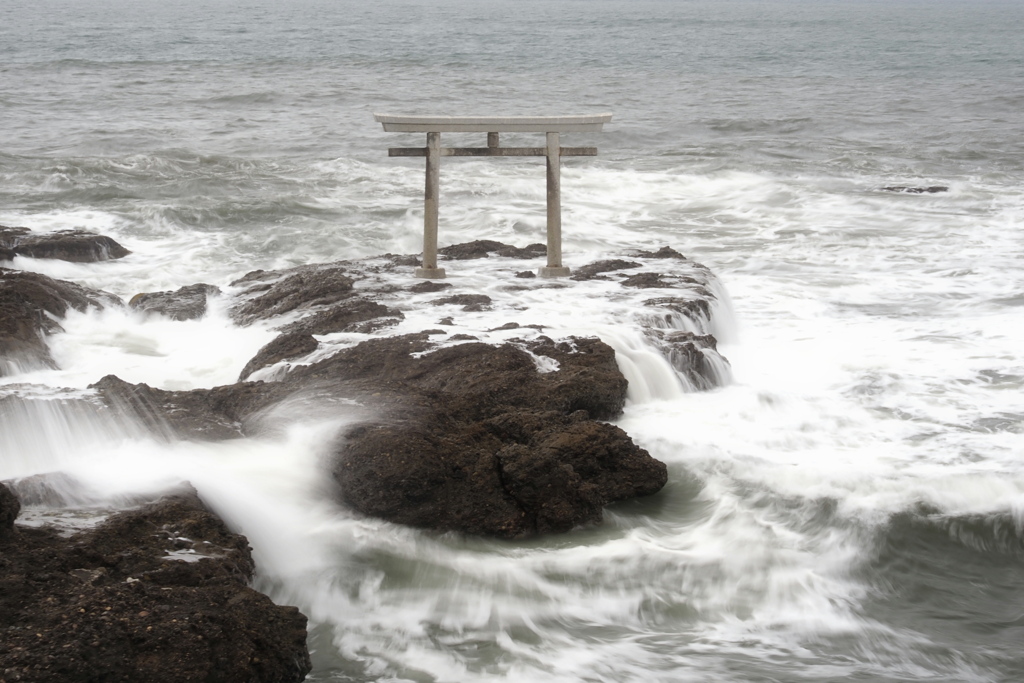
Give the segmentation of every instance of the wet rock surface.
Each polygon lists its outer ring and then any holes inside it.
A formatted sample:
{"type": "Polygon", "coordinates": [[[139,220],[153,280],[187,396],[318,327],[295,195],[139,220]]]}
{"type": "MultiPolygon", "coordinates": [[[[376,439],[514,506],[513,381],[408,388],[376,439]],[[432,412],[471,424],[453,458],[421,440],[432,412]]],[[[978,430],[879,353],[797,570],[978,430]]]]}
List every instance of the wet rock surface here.
{"type": "Polygon", "coordinates": [[[89,289],[73,283],[29,272],[0,268],[0,377],[9,374],[18,369],[23,370],[39,367],[56,367],[45,342],[45,336],[63,330],[57,320],[64,317],[70,309],[83,311],[89,308],[100,308],[124,305],[117,296],[101,291],[89,289]]]}
{"type": "Polygon", "coordinates": [[[208,298],[222,294],[220,288],[208,284],[200,283],[182,287],[172,292],[168,291],[137,294],[129,300],[129,306],[134,309],[149,313],[160,314],[172,319],[180,321],[200,319],[207,313],[208,298]]]}
{"type": "MultiPolygon", "coordinates": [[[[246,538],[228,531],[220,520],[206,509],[193,491],[183,491],[140,509],[115,514],[95,528],[65,537],[53,529],[13,526],[13,532],[0,523],[0,678],[7,682],[62,683],[69,681],[131,681],[137,683],[170,683],[204,681],[234,683],[302,681],[311,668],[306,643],[306,619],[294,607],[282,607],[247,586],[254,568],[246,538]]],[[[9,491],[0,483],[0,510],[8,510],[9,491]]]]}
{"type": "Polygon", "coordinates": [[[110,237],[81,230],[63,230],[50,233],[35,233],[26,228],[16,228],[0,226],[0,249],[7,252],[0,251],[0,258],[8,260],[17,254],[35,258],[56,259],[74,262],[95,262],[122,258],[131,252],[110,237]]]}

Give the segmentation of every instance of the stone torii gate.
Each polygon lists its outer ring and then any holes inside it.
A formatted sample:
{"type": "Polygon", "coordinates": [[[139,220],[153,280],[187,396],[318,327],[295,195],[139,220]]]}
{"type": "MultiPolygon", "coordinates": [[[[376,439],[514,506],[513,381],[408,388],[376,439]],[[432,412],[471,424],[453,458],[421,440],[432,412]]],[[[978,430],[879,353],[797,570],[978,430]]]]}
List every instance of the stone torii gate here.
{"type": "Polygon", "coordinates": [[[524,116],[502,117],[458,116],[412,116],[373,114],[387,132],[423,132],[427,133],[426,148],[389,148],[389,157],[426,157],[426,171],[424,213],[424,241],[422,265],[414,274],[418,277],[432,279],[445,277],[445,270],[437,266],[438,209],[440,156],[488,157],[541,156],[547,157],[547,266],[538,269],[541,277],[563,277],[569,275],[569,268],[562,266],[561,248],[560,158],[564,156],[597,156],[597,147],[560,147],[560,133],[600,131],[605,123],[611,120],[612,113],[578,116],[524,116]],[[487,132],[487,147],[467,148],[441,148],[439,135],[444,132],[487,132]],[[500,147],[498,135],[502,132],[534,132],[546,134],[546,147],[500,147]]]}

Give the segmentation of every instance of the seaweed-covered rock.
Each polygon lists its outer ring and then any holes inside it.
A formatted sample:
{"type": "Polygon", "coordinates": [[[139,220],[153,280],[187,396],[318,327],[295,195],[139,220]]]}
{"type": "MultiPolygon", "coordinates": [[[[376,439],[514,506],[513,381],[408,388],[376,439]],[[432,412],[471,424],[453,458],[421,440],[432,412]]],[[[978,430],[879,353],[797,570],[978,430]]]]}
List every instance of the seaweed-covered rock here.
{"type": "Polygon", "coordinates": [[[248,587],[254,567],[246,538],[228,531],[192,492],[182,492],[142,508],[113,516],[95,528],[66,538],[53,529],[24,527],[16,536],[0,536],[0,675],[3,680],[25,683],[64,683],[68,681],[131,681],[141,683],[181,683],[199,681],[233,683],[302,681],[311,668],[306,642],[306,618],[293,607],[280,606],[248,587]]]}

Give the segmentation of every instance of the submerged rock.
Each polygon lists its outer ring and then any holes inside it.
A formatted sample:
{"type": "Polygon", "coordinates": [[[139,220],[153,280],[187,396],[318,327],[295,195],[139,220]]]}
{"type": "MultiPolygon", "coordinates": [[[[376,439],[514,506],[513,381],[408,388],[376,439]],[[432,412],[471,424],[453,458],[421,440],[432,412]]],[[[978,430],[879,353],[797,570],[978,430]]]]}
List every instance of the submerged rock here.
{"type": "Polygon", "coordinates": [[[898,193],[920,194],[931,193],[940,193],[949,191],[949,186],[939,186],[925,186],[921,187],[905,186],[889,186],[878,188],[882,191],[898,193]]]}
{"type": "Polygon", "coordinates": [[[45,342],[45,336],[63,330],[57,320],[64,317],[69,309],[83,311],[89,308],[102,308],[123,305],[120,299],[114,295],[36,273],[0,268],[0,376],[39,367],[56,367],[45,342]]]}
{"type": "Polygon", "coordinates": [[[63,230],[50,233],[34,233],[26,228],[12,228],[0,226],[0,248],[4,248],[14,255],[63,260],[73,262],[95,262],[122,258],[132,253],[110,237],[82,230],[63,230]]]}
{"type": "MultiPolygon", "coordinates": [[[[306,642],[306,619],[296,608],[280,606],[247,586],[255,570],[246,538],[230,532],[201,502],[193,491],[185,491],[137,510],[116,514],[93,529],[65,537],[51,528],[19,527],[16,535],[0,533],[0,678],[6,681],[57,683],[69,681],[133,681],[141,683],[181,683],[199,681],[233,683],[302,681],[311,668],[306,642]]],[[[0,501],[6,500],[7,488],[0,484],[0,501]]]]}
{"type": "Polygon", "coordinates": [[[131,308],[148,313],[156,313],[178,321],[194,320],[202,318],[207,312],[208,301],[209,297],[221,295],[221,291],[217,286],[200,283],[182,287],[173,292],[168,291],[147,293],[140,293],[131,298],[128,304],[131,308]]]}

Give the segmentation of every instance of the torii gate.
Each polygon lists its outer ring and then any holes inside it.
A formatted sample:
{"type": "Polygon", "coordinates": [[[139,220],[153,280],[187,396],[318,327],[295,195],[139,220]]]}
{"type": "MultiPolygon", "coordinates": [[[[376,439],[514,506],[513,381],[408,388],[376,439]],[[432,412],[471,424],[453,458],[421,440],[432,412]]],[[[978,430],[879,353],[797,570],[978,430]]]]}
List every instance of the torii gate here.
{"type": "Polygon", "coordinates": [[[439,170],[441,156],[497,157],[508,156],[547,156],[547,266],[538,269],[541,277],[565,277],[571,271],[561,263],[561,225],[560,160],[561,156],[597,156],[597,147],[560,147],[560,133],[600,131],[605,123],[611,120],[612,113],[576,116],[524,116],[502,117],[458,116],[412,116],[373,114],[387,132],[426,132],[428,146],[421,148],[389,148],[389,157],[426,156],[426,171],[424,213],[424,241],[422,266],[415,271],[416,277],[432,279],[445,278],[445,270],[437,266],[439,170]],[[487,132],[487,147],[469,148],[441,148],[440,137],[441,132],[487,132]],[[546,147],[499,147],[499,135],[503,132],[546,132],[546,147]]]}

